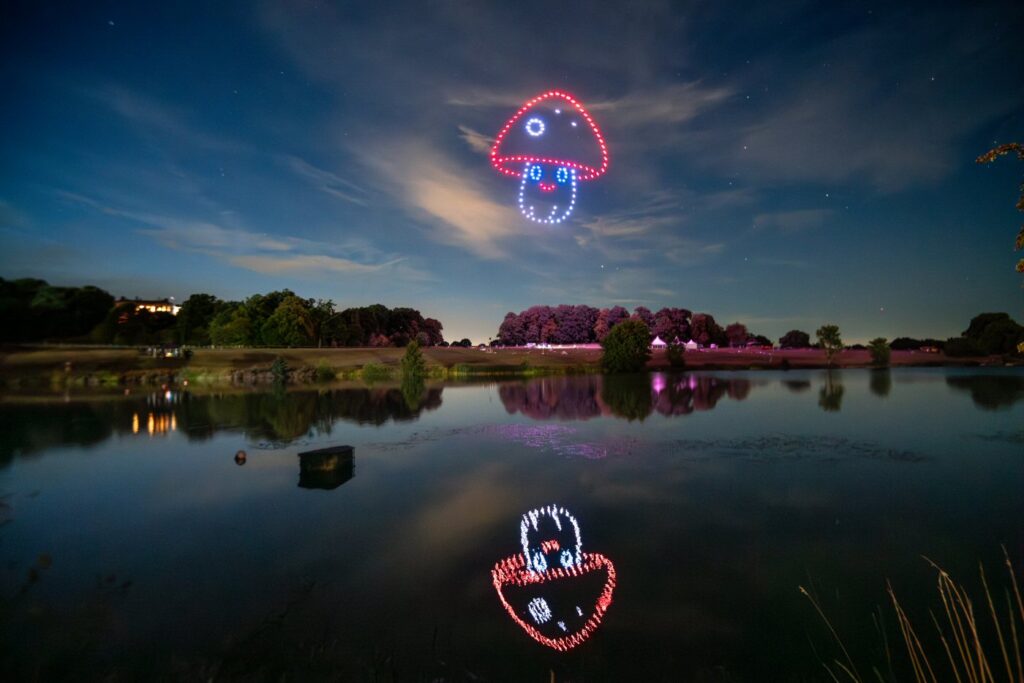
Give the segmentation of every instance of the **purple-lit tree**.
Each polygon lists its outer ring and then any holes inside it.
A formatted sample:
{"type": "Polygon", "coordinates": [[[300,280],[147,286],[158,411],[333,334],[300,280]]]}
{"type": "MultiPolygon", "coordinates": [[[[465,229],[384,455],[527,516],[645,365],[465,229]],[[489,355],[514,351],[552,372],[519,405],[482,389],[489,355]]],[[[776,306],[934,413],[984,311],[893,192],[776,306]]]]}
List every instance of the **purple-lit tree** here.
{"type": "Polygon", "coordinates": [[[693,315],[691,329],[692,339],[703,346],[714,344],[721,346],[726,343],[726,338],[724,330],[719,326],[710,314],[699,313],[693,315]]]}
{"type": "Polygon", "coordinates": [[[498,337],[504,345],[511,346],[522,346],[525,342],[524,333],[522,323],[520,316],[513,312],[508,312],[498,329],[498,337]]]}
{"type": "Polygon", "coordinates": [[[634,309],[633,317],[643,322],[649,329],[653,330],[654,326],[654,315],[647,307],[639,306],[634,309]]]}
{"type": "Polygon", "coordinates": [[[731,347],[740,347],[745,346],[749,338],[749,334],[746,326],[739,322],[735,322],[725,327],[725,334],[731,347]]]}
{"type": "Polygon", "coordinates": [[[651,332],[667,343],[673,343],[677,338],[681,343],[689,340],[691,335],[690,322],[691,312],[686,309],[665,307],[653,315],[654,320],[651,332]]]}

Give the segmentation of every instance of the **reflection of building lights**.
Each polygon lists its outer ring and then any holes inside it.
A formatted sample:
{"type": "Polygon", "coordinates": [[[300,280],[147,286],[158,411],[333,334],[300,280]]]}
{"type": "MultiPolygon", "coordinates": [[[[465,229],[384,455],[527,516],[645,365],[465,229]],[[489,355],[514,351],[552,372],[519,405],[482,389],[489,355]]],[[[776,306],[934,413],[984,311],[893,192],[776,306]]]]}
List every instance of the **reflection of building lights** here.
{"type": "Polygon", "coordinates": [[[139,430],[139,418],[138,413],[133,413],[132,422],[132,434],[138,434],[139,430]]]}
{"type": "Polygon", "coordinates": [[[616,580],[614,564],[602,554],[582,552],[579,525],[575,517],[564,508],[552,505],[532,510],[523,515],[520,524],[522,552],[499,561],[492,571],[492,581],[503,606],[516,623],[532,638],[542,644],[564,652],[584,642],[600,624],[611,602],[616,580]],[[583,599],[571,597],[572,591],[580,588],[580,579],[589,576],[600,578],[603,571],[604,577],[600,591],[583,599]],[[526,590],[529,600],[525,606],[514,607],[505,592],[511,587],[526,590]],[[548,630],[555,626],[563,635],[544,633],[541,628],[548,630]],[[549,591],[548,598],[534,593],[542,588],[549,591]],[[561,592],[569,593],[571,600],[559,599],[561,592]],[[588,612],[580,605],[590,605],[588,612]]]}
{"type": "Polygon", "coordinates": [[[667,386],[665,375],[662,373],[653,373],[651,382],[652,388],[655,394],[660,394],[667,386]]]}
{"type": "MultiPolygon", "coordinates": [[[[146,421],[146,431],[149,436],[165,434],[169,432],[176,431],[177,427],[176,418],[175,414],[160,414],[149,411],[146,421]]],[[[133,417],[133,434],[139,433],[139,421],[138,416],[136,413],[133,417]]]]}

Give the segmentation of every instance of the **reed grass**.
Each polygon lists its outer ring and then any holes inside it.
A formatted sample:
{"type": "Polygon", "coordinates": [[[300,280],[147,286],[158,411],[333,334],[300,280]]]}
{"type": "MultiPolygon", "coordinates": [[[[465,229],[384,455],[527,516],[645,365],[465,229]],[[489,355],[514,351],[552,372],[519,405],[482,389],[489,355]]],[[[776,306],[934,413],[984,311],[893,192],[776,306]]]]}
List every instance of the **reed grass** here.
{"type": "MultiPolygon", "coordinates": [[[[966,589],[939,565],[927,557],[922,558],[936,571],[936,587],[942,609],[929,611],[938,645],[915,627],[900,601],[891,583],[887,582],[887,593],[895,615],[906,653],[906,664],[915,683],[940,683],[946,681],[961,683],[1024,683],[1020,634],[1024,632],[1024,610],[1015,570],[1004,546],[1003,551],[1005,568],[1009,578],[1009,585],[1004,589],[1005,609],[999,608],[990,588],[983,564],[979,563],[983,602],[978,610],[966,589]],[[991,628],[982,625],[991,618],[991,628]]],[[[832,680],[839,683],[838,671],[848,680],[861,683],[865,680],[861,676],[845,644],[813,594],[801,585],[798,589],[811,603],[838,645],[844,657],[823,665],[832,680]]],[[[884,629],[880,628],[884,641],[886,656],[892,670],[891,654],[884,629]]],[[[877,680],[886,681],[877,668],[872,668],[877,680]]]]}

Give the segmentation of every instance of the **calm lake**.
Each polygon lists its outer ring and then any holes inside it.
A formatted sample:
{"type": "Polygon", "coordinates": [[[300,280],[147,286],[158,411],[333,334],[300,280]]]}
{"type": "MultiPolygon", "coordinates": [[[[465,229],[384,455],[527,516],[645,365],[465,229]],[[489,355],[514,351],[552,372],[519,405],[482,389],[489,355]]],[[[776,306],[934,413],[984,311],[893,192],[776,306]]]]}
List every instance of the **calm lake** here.
{"type": "Polygon", "coordinates": [[[936,608],[935,576],[922,555],[944,566],[974,591],[981,561],[1002,600],[1004,544],[1018,570],[1024,566],[1024,375],[1021,369],[935,369],[654,374],[632,377],[585,376],[476,384],[431,385],[418,397],[391,385],[224,393],[133,390],[132,395],[4,396],[0,402],[0,629],[0,666],[16,680],[97,678],[489,681],[826,680],[821,663],[839,657],[837,645],[799,586],[814,592],[863,672],[875,665],[887,676],[886,642],[903,670],[903,647],[886,593],[888,580],[922,633],[933,632],[927,609],[936,608]],[[495,586],[491,571],[503,558],[522,559],[524,542],[574,570],[544,584],[495,586]],[[351,444],[354,455],[300,459],[300,451],[351,444]],[[558,505],[557,520],[543,511],[536,531],[524,512],[558,505]],[[551,647],[574,633],[581,634],[567,652],[551,647]]]}

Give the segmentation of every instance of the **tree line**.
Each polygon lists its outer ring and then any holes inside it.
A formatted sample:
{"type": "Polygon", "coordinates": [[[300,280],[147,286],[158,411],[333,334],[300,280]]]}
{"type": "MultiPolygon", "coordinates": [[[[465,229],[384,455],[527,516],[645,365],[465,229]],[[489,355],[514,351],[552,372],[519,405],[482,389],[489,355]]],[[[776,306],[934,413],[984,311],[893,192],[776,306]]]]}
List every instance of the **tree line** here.
{"type": "Polygon", "coordinates": [[[422,346],[435,346],[444,343],[442,324],[438,320],[424,317],[418,310],[404,307],[389,308],[380,304],[337,310],[333,301],[320,299],[303,299],[287,289],[251,296],[243,301],[221,301],[209,294],[194,294],[185,301],[177,316],[178,343],[225,346],[266,346],[273,347],[336,346],[403,347],[415,339],[422,346]]]}
{"type": "MultiPolygon", "coordinates": [[[[0,342],[68,341],[135,345],[161,344],[290,347],[313,346],[350,346],[403,347],[415,339],[421,346],[445,345],[442,323],[411,308],[389,308],[380,304],[338,310],[332,300],[301,298],[288,289],[250,296],[243,301],[227,301],[206,293],[195,293],[183,302],[177,315],[140,309],[135,301],[118,299],[96,286],[59,287],[38,279],[0,280],[0,342]]],[[[456,344],[470,345],[468,339],[456,344]]]]}
{"type": "Polygon", "coordinates": [[[508,312],[497,331],[497,342],[502,345],[521,346],[530,343],[571,344],[601,343],[615,326],[629,320],[637,320],[644,323],[652,336],[659,337],[668,344],[692,340],[702,345],[744,345],[751,341],[770,343],[766,338],[749,334],[745,325],[735,323],[724,328],[716,322],[712,315],[705,313],[694,313],[684,308],[666,307],[654,312],[643,306],[635,308],[632,314],[623,307],[597,308],[586,305],[562,305],[554,306],[538,305],[519,312],[508,312]]]}

